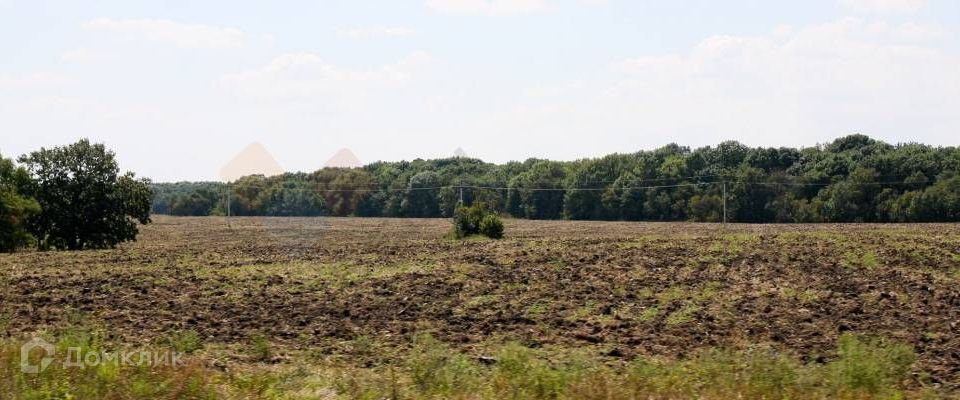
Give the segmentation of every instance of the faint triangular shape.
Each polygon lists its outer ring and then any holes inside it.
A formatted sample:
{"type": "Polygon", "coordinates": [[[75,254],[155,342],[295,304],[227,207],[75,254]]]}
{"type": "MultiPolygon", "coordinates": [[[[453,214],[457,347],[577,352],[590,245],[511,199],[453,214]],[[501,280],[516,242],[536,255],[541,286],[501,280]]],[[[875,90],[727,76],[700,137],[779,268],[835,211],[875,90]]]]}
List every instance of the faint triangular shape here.
{"type": "Polygon", "coordinates": [[[335,153],[324,165],[324,167],[333,168],[358,168],[362,166],[361,162],[352,151],[346,148],[342,148],[335,153]]]}
{"type": "Polygon", "coordinates": [[[224,181],[231,182],[248,175],[257,175],[272,176],[282,174],[284,171],[271,154],[266,149],[263,145],[257,142],[253,142],[246,147],[221,168],[220,175],[224,181]]]}
{"type": "Polygon", "coordinates": [[[467,154],[462,148],[458,147],[454,152],[454,157],[461,158],[468,158],[468,156],[467,154]]]}

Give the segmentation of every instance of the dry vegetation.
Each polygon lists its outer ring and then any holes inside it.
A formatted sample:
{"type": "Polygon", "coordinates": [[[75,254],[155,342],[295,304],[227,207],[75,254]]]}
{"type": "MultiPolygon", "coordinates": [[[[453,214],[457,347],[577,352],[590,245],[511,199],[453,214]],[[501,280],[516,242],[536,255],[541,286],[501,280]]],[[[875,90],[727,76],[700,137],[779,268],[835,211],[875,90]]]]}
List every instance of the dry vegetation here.
{"type": "Polygon", "coordinates": [[[507,220],[504,240],[449,239],[450,220],[317,218],[234,218],[229,229],[222,218],[155,217],[136,243],[105,251],[22,253],[0,256],[0,330],[9,345],[0,354],[0,390],[17,398],[56,398],[64,392],[106,398],[168,397],[307,398],[462,398],[835,397],[860,398],[957,394],[960,377],[960,225],[731,225],[507,220]],[[158,374],[139,371],[67,373],[25,378],[16,374],[16,345],[24,335],[39,333],[62,345],[171,347],[189,353],[190,367],[158,374]]]}

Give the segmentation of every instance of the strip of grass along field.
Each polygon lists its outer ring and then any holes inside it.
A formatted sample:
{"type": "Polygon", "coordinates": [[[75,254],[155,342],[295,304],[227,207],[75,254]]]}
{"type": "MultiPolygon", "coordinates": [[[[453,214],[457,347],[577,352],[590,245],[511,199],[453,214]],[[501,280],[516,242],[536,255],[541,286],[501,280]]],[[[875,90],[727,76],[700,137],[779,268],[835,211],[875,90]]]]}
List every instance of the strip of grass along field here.
{"type": "MultiPolygon", "coordinates": [[[[215,368],[217,355],[199,350],[202,346],[191,333],[179,333],[170,343],[173,349],[189,352],[180,366],[160,368],[102,363],[82,368],[66,368],[56,363],[36,375],[21,371],[19,342],[7,339],[0,347],[0,393],[11,399],[421,399],[676,399],[681,398],[714,399],[876,399],[935,398],[938,393],[923,389],[904,390],[915,355],[908,346],[880,339],[867,339],[852,335],[841,336],[833,353],[822,362],[802,363],[795,357],[761,346],[741,350],[707,349],[681,360],[639,358],[626,364],[611,367],[584,353],[569,353],[559,358],[541,349],[531,349],[512,342],[497,346],[488,357],[470,357],[427,335],[417,336],[408,351],[391,363],[368,368],[300,362],[273,365],[266,361],[270,357],[260,354],[261,363],[248,363],[236,368],[215,368]]],[[[81,347],[83,352],[105,350],[102,334],[75,329],[62,336],[55,346],[61,354],[70,347],[81,347]]],[[[270,344],[252,341],[250,353],[270,353],[270,344]]]]}

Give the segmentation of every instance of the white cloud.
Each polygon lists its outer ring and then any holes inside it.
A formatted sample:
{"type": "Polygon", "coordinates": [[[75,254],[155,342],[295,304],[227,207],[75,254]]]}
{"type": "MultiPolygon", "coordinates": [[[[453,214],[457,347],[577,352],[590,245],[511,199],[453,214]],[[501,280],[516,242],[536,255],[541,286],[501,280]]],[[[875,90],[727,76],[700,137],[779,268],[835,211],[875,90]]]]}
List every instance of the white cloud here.
{"type": "Polygon", "coordinates": [[[32,88],[53,87],[66,85],[73,82],[70,78],[62,74],[51,72],[34,72],[20,75],[4,74],[0,73],[0,87],[5,88],[32,88]]]}
{"type": "Polygon", "coordinates": [[[198,24],[186,24],[164,19],[122,19],[100,18],[85,22],[82,26],[84,29],[116,33],[130,39],[139,39],[186,48],[234,48],[241,47],[245,41],[245,34],[239,29],[198,24]]]}
{"type": "Polygon", "coordinates": [[[841,5],[859,12],[892,13],[906,13],[915,12],[925,7],[928,2],[925,0],[839,0],[841,5]]]}
{"type": "Polygon", "coordinates": [[[409,28],[403,27],[369,26],[371,27],[358,27],[342,28],[337,30],[337,36],[355,39],[368,39],[386,37],[395,37],[408,36],[414,34],[414,30],[409,28]]]}
{"type": "Polygon", "coordinates": [[[108,54],[102,51],[86,48],[77,48],[62,52],[60,59],[65,62],[76,63],[90,63],[102,61],[108,58],[108,54]]]}
{"type": "Polygon", "coordinates": [[[930,27],[913,25],[893,26],[850,18],[831,23],[791,29],[780,29],[767,35],[751,36],[716,35],[707,38],[686,52],[638,57],[613,64],[613,78],[586,86],[559,85],[565,96],[529,97],[516,109],[499,117],[501,125],[568,133],[583,132],[598,135],[591,143],[602,143],[610,147],[593,151],[600,153],[631,145],[628,138],[646,133],[681,143],[705,144],[720,138],[734,138],[753,144],[775,145],[808,144],[856,131],[896,140],[916,140],[918,128],[924,130],[925,137],[946,140],[960,125],[960,117],[954,108],[960,101],[960,58],[906,32],[936,30],[930,27]]]}
{"type": "Polygon", "coordinates": [[[507,16],[528,14],[539,12],[546,9],[547,5],[545,0],[426,0],[426,6],[440,13],[459,15],[507,16]]]}
{"type": "Polygon", "coordinates": [[[412,81],[423,67],[430,62],[430,57],[424,53],[413,53],[394,63],[368,68],[351,68],[337,65],[326,61],[315,53],[301,52],[280,55],[263,67],[224,76],[219,81],[220,87],[244,98],[270,101],[283,100],[304,101],[318,101],[334,104],[355,102],[374,91],[401,87],[412,81]]]}

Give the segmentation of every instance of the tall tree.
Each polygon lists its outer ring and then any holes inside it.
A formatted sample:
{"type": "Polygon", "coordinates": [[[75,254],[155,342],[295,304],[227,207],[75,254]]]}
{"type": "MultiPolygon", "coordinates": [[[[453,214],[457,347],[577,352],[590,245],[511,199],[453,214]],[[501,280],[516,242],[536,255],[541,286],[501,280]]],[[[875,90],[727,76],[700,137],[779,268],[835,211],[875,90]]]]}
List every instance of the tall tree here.
{"type": "Polygon", "coordinates": [[[11,160],[0,157],[0,252],[11,252],[19,248],[29,246],[35,239],[27,229],[26,221],[40,212],[40,206],[35,200],[21,195],[18,188],[23,186],[30,180],[27,172],[22,168],[16,167],[11,160]]]}
{"type": "Polygon", "coordinates": [[[440,209],[438,197],[439,188],[442,184],[439,176],[436,172],[430,171],[426,171],[416,174],[411,178],[403,199],[401,205],[401,210],[404,216],[411,217],[435,217],[440,216],[440,209]]]}
{"type": "Polygon", "coordinates": [[[563,163],[552,161],[539,161],[532,165],[530,169],[516,177],[510,184],[508,196],[512,198],[516,203],[521,216],[532,219],[557,219],[561,217],[563,212],[564,184],[566,173],[563,163]]]}
{"type": "Polygon", "coordinates": [[[114,153],[108,150],[101,144],[91,144],[86,138],[70,145],[40,150],[20,157],[19,161],[25,166],[32,179],[24,188],[24,192],[37,200],[41,207],[41,212],[29,220],[29,228],[36,237],[40,248],[45,249],[53,248],[74,250],[113,247],[119,243],[136,239],[139,224],[150,223],[149,214],[152,196],[148,180],[135,178],[133,173],[120,174],[114,153]]]}

